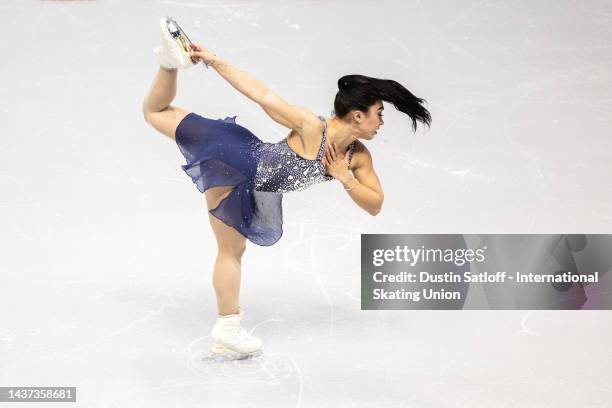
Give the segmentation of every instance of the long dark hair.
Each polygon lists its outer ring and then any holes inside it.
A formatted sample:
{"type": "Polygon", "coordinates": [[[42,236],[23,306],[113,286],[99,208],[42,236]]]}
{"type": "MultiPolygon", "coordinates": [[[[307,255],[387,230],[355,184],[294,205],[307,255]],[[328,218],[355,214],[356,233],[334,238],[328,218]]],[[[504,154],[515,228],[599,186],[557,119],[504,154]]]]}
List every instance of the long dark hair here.
{"type": "Polygon", "coordinates": [[[418,121],[430,127],[431,121],[431,116],[429,112],[422,104],[426,101],[413,95],[410,91],[396,81],[392,80],[369,77],[361,75],[348,75],[341,77],[338,81],[338,86],[339,90],[334,101],[334,112],[337,117],[342,118],[346,116],[353,108],[367,113],[369,109],[376,101],[381,100],[391,103],[395,108],[409,116],[412,120],[412,125],[413,131],[416,131],[418,121]]]}

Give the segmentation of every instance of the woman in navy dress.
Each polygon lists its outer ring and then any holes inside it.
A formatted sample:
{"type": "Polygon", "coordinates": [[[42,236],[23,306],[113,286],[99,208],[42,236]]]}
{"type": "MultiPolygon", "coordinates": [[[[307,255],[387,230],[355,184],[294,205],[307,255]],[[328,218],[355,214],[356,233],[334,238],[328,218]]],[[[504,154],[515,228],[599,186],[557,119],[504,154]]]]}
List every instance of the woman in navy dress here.
{"type": "Polygon", "coordinates": [[[382,124],[383,101],[390,102],[398,110],[410,116],[414,131],[418,121],[429,126],[431,118],[422,100],[395,81],[348,74],[338,80],[338,91],[334,103],[334,116],[330,118],[315,115],[308,109],[289,104],[264,84],[202,46],[193,44],[173,18],[162,18],[160,22],[161,46],[156,49],[160,68],[143,103],[144,120],[158,131],[174,140],[187,162],[182,167],[200,192],[204,193],[209,211],[209,219],[218,244],[218,251],[213,274],[213,285],[216,293],[219,317],[212,331],[214,356],[249,356],[261,352],[262,342],[240,327],[241,312],[239,305],[241,262],[247,239],[258,245],[272,245],[282,237],[282,196],[286,193],[303,190],[316,183],[338,180],[354,202],[371,215],[379,214],[384,198],[383,191],[373,166],[370,152],[360,140],[372,140],[382,124]],[[171,104],[176,94],[178,69],[190,68],[200,62],[211,67],[234,88],[262,107],[273,120],[291,130],[289,136],[277,143],[265,143],[247,129],[236,123],[235,116],[222,119],[207,118],[171,104]]]}

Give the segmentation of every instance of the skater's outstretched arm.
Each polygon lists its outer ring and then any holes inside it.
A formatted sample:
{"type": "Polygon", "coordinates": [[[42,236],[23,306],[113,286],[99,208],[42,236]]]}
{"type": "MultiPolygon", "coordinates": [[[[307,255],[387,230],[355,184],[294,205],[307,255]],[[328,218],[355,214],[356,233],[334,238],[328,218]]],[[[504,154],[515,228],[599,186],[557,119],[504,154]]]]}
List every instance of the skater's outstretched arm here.
{"type": "Polygon", "coordinates": [[[307,109],[295,106],[288,103],[269,89],[267,85],[247,73],[242,71],[227,61],[217,56],[201,45],[193,44],[192,49],[191,56],[197,60],[202,60],[208,65],[213,67],[230,85],[253,101],[259,104],[268,115],[275,121],[280,124],[301,134],[305,124],[309,122],[318,122],[316,115],[307,109]]]}

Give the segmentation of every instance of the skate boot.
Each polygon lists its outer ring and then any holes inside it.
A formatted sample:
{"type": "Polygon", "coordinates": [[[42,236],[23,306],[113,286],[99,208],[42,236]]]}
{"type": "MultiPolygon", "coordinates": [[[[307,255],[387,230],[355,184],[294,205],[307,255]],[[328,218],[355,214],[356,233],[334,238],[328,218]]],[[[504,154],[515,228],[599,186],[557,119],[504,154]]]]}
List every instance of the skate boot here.
{"type": "Polygon", "coordinates": [[[241,310],[239,313],[225,316],[220,316],[212,330],[213,344],[211,358],[214,360],[219,361],[243,359],[259,355],[261,354],[262,343],[261,339],[256,338],[242,328],[240,324],[242,315],[241,310]]]}
{"type": "Polygon", "coordinates": [[[191,49],[191,42],[187,36],[175,20],[170,17],[160,19],[161,45],[154,50],[157,55],[159,63],[163,68],[170,69],[189,68],[197,63],[190,57],[189,53],[191,49]]]}

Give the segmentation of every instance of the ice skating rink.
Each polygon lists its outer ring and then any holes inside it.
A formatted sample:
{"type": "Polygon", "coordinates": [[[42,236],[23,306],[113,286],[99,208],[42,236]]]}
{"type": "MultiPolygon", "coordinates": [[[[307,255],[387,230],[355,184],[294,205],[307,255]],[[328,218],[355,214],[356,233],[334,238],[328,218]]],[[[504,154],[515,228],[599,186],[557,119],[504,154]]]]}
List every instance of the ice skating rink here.
{"type": "MultiPolygon", "coordinates": [[[[77,403],[58,403],[54,407],[501,407],[609,407],[612,317],[609,311],[360,311],[360,233],[609,233],[612,229],[611,146],[612,104],[612,3],[604,1],[192,1],[12,1],[0,2],[1,25],[0,274],[0,386],[77,386],[77,403]],[[409,119],[385,103],[385,126],[368,145],[386,195],[382,212],[374,218],[355,206],[337,181],[284,197],[284,237],[271,248],[248,244],[243,263],[242,304],[245,327],[264,340],[264,358],[211,366],[200,361],[208,351],[216,310],[210,277],[216,249],[203,197],[179,167],[185,162],[173,141],[154,131],[142,118],[141,105],[158,66],[152,50],[159,42],[158,20],[166,14],[175,17],[193,39],[264,82],[290,102],[330,117],[338,77],[353,73],[395,79],[426,100],[433,117],[433,128],[411,133],[409,119]]],[[[179,73],[178,94],[174,104],[213,118],[232,116],[266,142],[278,141],[289,133],[213,71],[200,66],[179,73]]]]}

